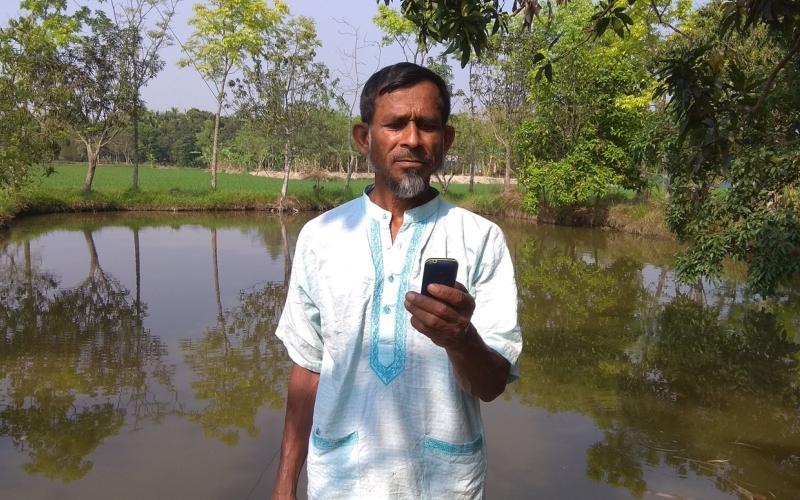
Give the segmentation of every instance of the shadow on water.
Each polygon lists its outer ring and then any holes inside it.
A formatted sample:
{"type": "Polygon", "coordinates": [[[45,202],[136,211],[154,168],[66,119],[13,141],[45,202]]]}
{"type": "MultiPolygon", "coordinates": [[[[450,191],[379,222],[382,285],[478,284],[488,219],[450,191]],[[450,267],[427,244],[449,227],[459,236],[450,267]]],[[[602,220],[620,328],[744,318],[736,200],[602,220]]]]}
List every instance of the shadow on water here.
{"type": "Polygon", "coordinates": [[[526,344],[521,360],[523,376],[511,389],[518,401],[553,412],[573,412],[590,417],[604,438],[586,449],[586,473],[591,479],[627,489],[635,498],[654,493],[647,484],[647,470],[670,468],[680,478],[688,474],[711,479],[718,491],[745,498],[763,497],[796,498],[800,492],[800,350],[798,342],[797,292],[789,292],[775,305],[754,304],[736,281],[727,278],[716,284],[676,285],[674,274],[665,266],[614,248],[613,238],[581,241],[560,230],[512,237],[521,298],[520,319],[526,344]]]}

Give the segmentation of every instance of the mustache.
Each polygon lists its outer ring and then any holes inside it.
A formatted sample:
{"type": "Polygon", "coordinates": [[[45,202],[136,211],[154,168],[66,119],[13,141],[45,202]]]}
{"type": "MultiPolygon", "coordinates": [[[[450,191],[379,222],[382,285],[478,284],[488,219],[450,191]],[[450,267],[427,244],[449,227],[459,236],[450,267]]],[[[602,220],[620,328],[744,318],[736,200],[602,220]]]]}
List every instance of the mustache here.
{"type": "Polygon", "coordinates": [[[431,159],[425,154],[415,154],[409,151],[410,152],[400,153],[394,154],[389,157],[392,162],[403,161],[414,161],[426,163],[430,163],[431,159]]]}

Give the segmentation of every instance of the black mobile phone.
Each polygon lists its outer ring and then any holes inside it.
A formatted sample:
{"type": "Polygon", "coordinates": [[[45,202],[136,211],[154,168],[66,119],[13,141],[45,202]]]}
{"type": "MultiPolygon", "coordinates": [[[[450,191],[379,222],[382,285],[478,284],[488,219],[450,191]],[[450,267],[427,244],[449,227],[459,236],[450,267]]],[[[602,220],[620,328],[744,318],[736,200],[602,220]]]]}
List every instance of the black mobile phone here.
{"type": "Polygon", "coordinates": [[[445,286],[454,287],[456,280],[458,267],[458,263],[455,259],[447,258],[430,258],[425,261],[421,289],[420,293],[426,296],[431,296],[427,290],[428,285],[433,283],[447,285],[445,286]]]}

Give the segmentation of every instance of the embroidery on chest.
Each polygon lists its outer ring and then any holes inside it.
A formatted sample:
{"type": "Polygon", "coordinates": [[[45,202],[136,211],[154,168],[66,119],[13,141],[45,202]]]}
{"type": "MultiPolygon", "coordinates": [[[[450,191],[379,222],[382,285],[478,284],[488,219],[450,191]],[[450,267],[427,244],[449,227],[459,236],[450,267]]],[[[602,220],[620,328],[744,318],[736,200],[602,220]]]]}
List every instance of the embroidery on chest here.
{"type": "Polygon", "coordinates": [[[425,229],[425,223],[416,223],[406,249],[402,269],[399,274],[390,273],[387,278],[379,221],[371,220],[369,228],[369,243],[375,276],[371,313],[370,352],[370,368],[385,385],[392,382],[405,368],[406,353],[407,321],[408,312],[403,305],[405,295],[408,291],[414,259],[425,229]],[[381,331],[381,314],[391,314],[392,310],[386,301],[385,282],[393,283],[398,279],[394,313],[393,332],[381,331]],[[390,364],[384,364],[380,358],[380,344],[392,344],[393,351],[390,364]]]}

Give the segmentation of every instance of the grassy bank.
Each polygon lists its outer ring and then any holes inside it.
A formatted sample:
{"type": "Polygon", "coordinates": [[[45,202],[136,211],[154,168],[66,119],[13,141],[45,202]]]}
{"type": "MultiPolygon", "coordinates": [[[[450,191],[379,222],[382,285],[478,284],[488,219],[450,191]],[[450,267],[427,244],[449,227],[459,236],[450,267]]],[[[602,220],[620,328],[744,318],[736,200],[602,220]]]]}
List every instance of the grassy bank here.
{"type": "MultiPolygon", "coordinates": [[[[282,181],[278,179],[239,174],[219,173],[217,192],[210,191],[210,173],[204,170],[185,168],[164,168],[140,167],[140,190],[130,190],[131,170],[129,166],[98,166],[91,193],[85,194],[81,190],[86,169],[86,165],[57,165],[50,176],[35,175],[32,184],[16,195],[0,197],[0,224],[7,223],[17,215],[70,212],[134,210],[210,211],[239,210],[277,210],[282,181]]],[[[349,190],[345,190],[342,181],[291,180],[289,184],[289,196],[284,205],[285,209],[303,211],[323,211],[359,196],[369,181],[362,179],[353,179],[349,190]]],[[[476,185],[474,194],[468,193],[468,185],[451,185],[447,197],[453,202],[484,213],[499,214],[499,200],[500,187],[495,185],[476,185]]]]}
{"type": "Polygon", "coordinates": [[[600,200],[590,206],[567,206],[555,208],[542,207],[536,215],[537,222],[566,226],[593,227],[641,235],[672,239],[674,235],[668,230],[664,218],[664,203],[663,194],[659,192],[653,192],[647,197],[630,190],[618,190],[611,193],[607,198],[600,200]]]}
{"type": "MultiPolygon", "coordinates": [[[[141,167],[140,172],[140,190],[130,190],[131,166],[99,166],[91,193],[85,194],[81,190],[87,166],[79,165],[57,165],[50,176],[36,175],[29,187],[14,196],[0,196],[0,226],[7,225],[10,220],[19,215],[53,213],[113,211],[243,211],[248,210],[277,211],[282,179],[246,175],[219,173],[217,192],[210,191],[210,172],[198,169],[141,167]]],[[[632,193],[621,192],[593,207],[565,207],[557,209],[543,209],[536,215],[523,211],[518,191],[503,192],[501,185],[476,184],[472,194],[467,184],[451,184],[444,198],[455,204],[484,215],[519,217],[559,225],[599,227],[648,236],[671,237],[663,221],[663,202],[656,197],[641,200],[632,193]]],[[[289,197],[283,208],[292,211],[324,211],[358,196],[370,181],[365,179],[353,179],[349,190],[345,190],[341,180],[318,181],[306,179],[289,181],[289,197]]]]}

